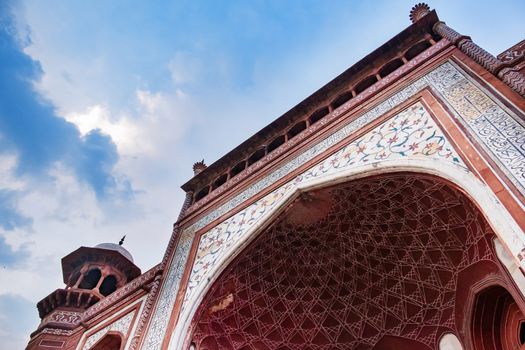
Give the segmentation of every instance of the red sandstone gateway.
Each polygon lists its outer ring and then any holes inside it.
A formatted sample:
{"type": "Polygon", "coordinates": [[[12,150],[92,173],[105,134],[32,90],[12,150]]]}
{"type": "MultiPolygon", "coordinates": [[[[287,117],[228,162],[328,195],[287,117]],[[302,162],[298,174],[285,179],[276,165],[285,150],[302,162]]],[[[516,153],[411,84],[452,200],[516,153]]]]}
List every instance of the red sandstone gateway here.
{"type": "Polygon", "coordinates": [[[426,4],[417,4],[409,14],[413,24],[209,167],[202,161],[194,165],[195,176],[182,186],[187,196],[162,262],[143,274],[122,245],[108,244],[80,248],[61,260],[66,288],[56,290],[37,304],[42,323],[32,335],[27,349],[143,349],[147,350],[306,349],[411,349],[420,350],[448,349],[503,350],[525,349],[525,214],[525,40],[496,57],[444,24],[426,4]]]}

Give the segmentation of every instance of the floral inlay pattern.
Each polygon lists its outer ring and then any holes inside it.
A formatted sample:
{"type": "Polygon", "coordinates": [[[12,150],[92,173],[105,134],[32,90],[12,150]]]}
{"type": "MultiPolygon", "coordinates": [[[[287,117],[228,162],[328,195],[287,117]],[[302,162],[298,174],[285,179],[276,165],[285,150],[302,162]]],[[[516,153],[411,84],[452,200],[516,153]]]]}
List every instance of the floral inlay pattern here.
{"type": "Polygon", "coordinates": [[[299,183],[303,183],[313,179],[333,174],[346,169],[368,163],[377,162],[403,157],[420,158],[431,157],[437,161],[446,161],[465,167],[464,163],[460,159],[422,104],[418,102],[409,108],[383,123],[362,137],[344,147],[323,161],[306,171],[260,200],[215,227],[202,236],[190,278],[185,298],[190,299],[195,288],[202,283],[207,283],[205,278],[223,258],[231,253],[231,249],[242,237],[246,233],[270,211],[280,204],[285,195],[294,190],[299,183]]]}

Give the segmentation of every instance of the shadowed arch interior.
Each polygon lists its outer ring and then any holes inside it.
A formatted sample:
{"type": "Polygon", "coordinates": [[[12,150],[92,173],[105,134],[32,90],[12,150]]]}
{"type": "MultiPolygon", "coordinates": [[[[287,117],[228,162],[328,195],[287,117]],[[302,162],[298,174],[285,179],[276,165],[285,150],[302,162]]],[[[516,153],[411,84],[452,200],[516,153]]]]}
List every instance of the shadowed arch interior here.
{"type": "Polygon", "coordinates": [[[101,277],[101,272],[99,268],[93,268],[88,271],[88,272],[84,277],[80,283],[78,288],[87,289],[92,289],[96,287],[101,277]]]}
{"type": "Polygon", "coordinates": [[[474,350],[494,350],[521,349],[525,348],[525,318],[512,296],[506,289],[500,286],[490,286],[479,293],[476,297],[473,313],[473,318],[472,331],[474,350]]]}
{"type": "Polygon", "coordinates": [[[120,350],[122,345],[122,340],[120,335],[116,334],[108,334],[105,336],[92,348],[89,350],[120,350]]]}
{"type": "Polygon", "coordinates": [[[446,332],[456,332],[454,305],[464,300],[456,300],[457,277],[461,271],[482,260],[497,261],[491,243],[494,233],[475,204],[460,191],[441,179],[430,175],[398,173],[356,180],[345,184],[306,193],[300,196],[226,268],[206,294],[192,321],[191,338],[197,349],[381,349],[392,344],[383,339],[395,339],[396,344],[408,343],[419,344],[422,349],[437,349],[439,337],[446,332]]]}

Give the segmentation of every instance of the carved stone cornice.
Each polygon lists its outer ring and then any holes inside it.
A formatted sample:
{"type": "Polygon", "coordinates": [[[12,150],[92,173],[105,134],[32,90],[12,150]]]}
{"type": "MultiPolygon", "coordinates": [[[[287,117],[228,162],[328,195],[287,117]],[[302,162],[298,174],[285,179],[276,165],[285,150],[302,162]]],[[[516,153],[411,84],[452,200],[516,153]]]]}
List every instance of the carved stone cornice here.
{"type": "Polygon", "coordinates": [[[506,84],[523,97],[525,97],[525,76],[516,69],[509,67],[507,63],[501,61],[473,42],[470,37],[462,35],[446,25],[445,23],[440,21],[434,24],[433,31],[436,33],[452,42],[456,47],[490,72],[501,79],[506,84]]]}

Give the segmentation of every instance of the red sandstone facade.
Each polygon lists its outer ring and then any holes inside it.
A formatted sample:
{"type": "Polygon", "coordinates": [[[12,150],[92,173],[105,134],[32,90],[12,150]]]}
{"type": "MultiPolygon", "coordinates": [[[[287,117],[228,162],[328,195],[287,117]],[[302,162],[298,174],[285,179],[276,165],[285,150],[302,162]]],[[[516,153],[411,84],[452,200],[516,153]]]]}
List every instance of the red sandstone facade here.
{"type": "Polygon", "coordinates": [[[442,22],[425,4],[417,4],[410,13],[410,26],[210,166],[198,161],[194,166],[195,177],[182,186],[187,196],[165,254],[157,266],[142,274],[129,253],[119,245],[105,244],[92,248],[82,247],[62,259],[65,288],[56,290],[37,304],[42,323],[32,335],[27,349],[160,349],[372,349],[376,350],[397,349],[525,349],[525,73],[525,40],[495,57],[442,22]]]}

